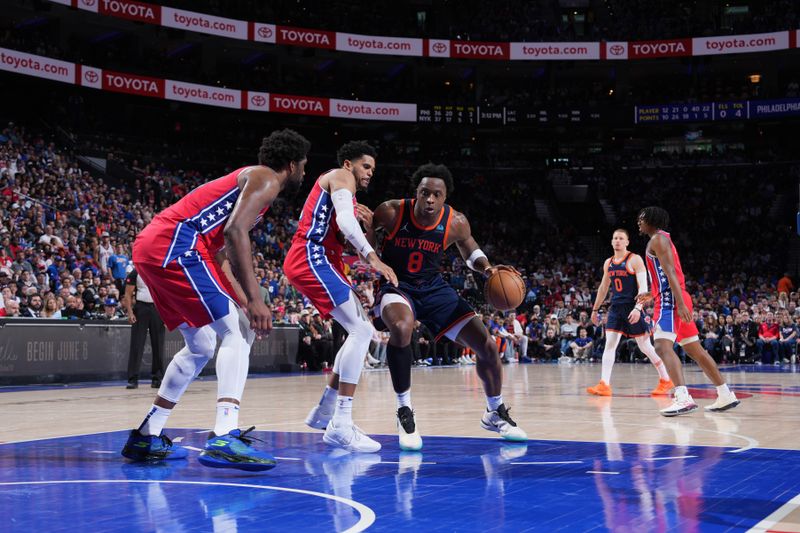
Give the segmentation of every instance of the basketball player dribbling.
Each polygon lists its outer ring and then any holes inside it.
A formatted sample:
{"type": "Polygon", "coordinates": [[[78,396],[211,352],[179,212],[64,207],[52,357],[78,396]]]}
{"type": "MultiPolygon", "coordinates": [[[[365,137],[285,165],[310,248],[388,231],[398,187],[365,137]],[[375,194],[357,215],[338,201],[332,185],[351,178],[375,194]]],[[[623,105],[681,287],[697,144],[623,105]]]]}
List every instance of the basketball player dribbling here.
{"type": "Polygon", "coordinates": [[[603,396],[612,396],[610,381],[617,348],[622,336],[634,338],[639,348],[648,358],[659,372],[659,383],[650,395],[667,395],[674,386],[670,380],[663,362],[658,356],[652,344],[642,305],[636,303],[637,294],[648,294],[647,273],[645,265],[640,256],[628,251],[629,235],[625,229],[618,229],[613,232],[611,244],[615,254],[606,260],[603,267],[603,275],[592,310],[591,319],[595,326],[599,325],[599,310],[611,288],[611,297],[606,330],[606,340],[602,360],[601,380],[596,386],[586,388],[588,393],[603,396]]]}
{"type": "Polygon", "coordinates": [[[178,328],[185,340],[185,347],[176,354],[168,366],[156,398],[141,425],[132,431],[121,454],[135,462],[186,458],[186,448],[175,446],[163,432],[168,417],[188,386],[214,355],[218,336],[221,342],[216,361],[218,383],[216,424],[198,460],[205,466],[249,470],[265,470],[276,466],[272,454],[254,449],[248,433],[254,428],[243,431],[237,428],[239,408],[248,373],[250,349],[256,335],[268,335],[272,327],[271,313],[263,301],[252,265],[252,250],[248,235],[283,189],[297,190],[302,182],[310,143],[298,133],[288,129],[274,132],[264,139],[258,154],[259,165],[240,168],[225,176],[200,186],[160,213],[139,234],[133,246],[133,258],[138,273],[148,285],[158,312],[170,330],[178,328]]]}
{"type": "Polygon", "coordinates": [[[379,291],[376,322],[380,329],[389,328],[390,336],[387,351],[387,361],[398,404],[397,419],[400,448],[408,451],[422,449],[422,440],[416,427],[411,401],[411,373],[413,353],[410,343],[416,319],[425,324],[438,340],[443,336],[472,349],[477,355],[476,370],[483,384],[487,406],[481,420],[482,427],[512,441],[527,441],[527,435],[511,418],[502,398],[502,367],[497,345],[472,308],[441,276],[440,267],[446,249],[454,244],[470,269],[488,276],[501,269],[516,272],[512,267],[501,265],[492,266],[472,236],[469,223],[464,215],[445,203],[453,188],[452,173],[443,165],[426,164],[418,168],[411,178],[416,188],[416,198],[390,200],[379,205],[371,218],[367,217],[368,235],[374,239],[374,232],[379,229],[387,233],[383,243],[381,257],[398,275],[399,284],[395,286],[384,284],[379,291]]]}
{"type": "Polygon", "coordinates": [[[332,316],[349,334],[336,355],[331,378],[318,405],[312,409],[305,422],[313,428],[326,430],[323,439],[327,444],[356,452],[375,452],[380,450],[380,444],[366,435],[352,421],[353,398],[373,334],[374,329],[345,275],[342,258],[343,246],[339,239],[339,232],[375,270],[392,284],[398,284],[394,271],[380,260],[367,240],[356,218],[363,218],[365,208],[356,204],[355,191],[366,189],[374,173],[376,154],[375,149],[365,142],[353,141],[342,146],[337,154],[340,168],[325,172],[317,179],[304,205],[300,221],[284,263],[284,272],[290,282],[307,297],[324,317],[332,316]]]}
{"type": "Polygon", "coordinates": [[[656,351],[666,365],[669,374],[675,384],[673,404],[660,411],[663,416],[675,416],[691,412],[698,409],[686,387],[681,363],[672,346],[676,340],[698,365],[717,388],[717,400],[704,408],[708,411],[722,411],[737,407],[739,401],[723,379],[715,362],[699,342],[698,330],[692,319],[692,300],[685,288],[685,280],[678,254],[669,234],[664,229],[669,225],[669,215],[663,208],[652,206],[641,210],[638,216],[638,226],[641,233],[650,237],[646,251],[647,266],[651,284],[651,294],[639,294],[636,303],[641,304],[651,299],[655,300],[654,320],[655,326],[654,337],[656,351]]]}

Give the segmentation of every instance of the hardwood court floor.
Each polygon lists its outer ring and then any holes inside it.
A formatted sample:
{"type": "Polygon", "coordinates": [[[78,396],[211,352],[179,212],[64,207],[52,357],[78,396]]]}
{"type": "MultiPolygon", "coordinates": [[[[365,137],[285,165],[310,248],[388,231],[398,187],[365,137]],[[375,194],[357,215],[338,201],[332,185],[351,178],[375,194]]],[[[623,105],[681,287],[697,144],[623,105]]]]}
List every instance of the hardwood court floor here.
{"type": "MultiPolygon", "coordinates": [[[[612,375],[613,398],[600,398],[587,395],[584,388],[598,381],[600,364],[566,366],[549,364],[505,365],[504,399],[517,423],[526,431],[531,439],[654,444],[708,445],[742,448],[757,447],[800,450],[800,369],[791,367],[728,367],[723,374],[743,403],[731,411],[717,414],[700,412],[670,419],[659,416],[658,409],[669,404],[667,398],[648,396],[658,379],[653,367],[643,364],[617,364],[612,375]]],[[[0,394],[4,423],[0,428],[0,442],[129,429],[139,424],[155,393],[144,380],[136,390],[125,390],[123,384],[91,387],[18,387],[0,394]]],[[[478,425],[485,404],[481,385],[473,367],[416,368],[413,373],[412,399],[421,435],[492,437],[478,425]]],[[[326,381],[322,374],[252,377],[247,384],[239,425],[262,430],[312,432],[302,423],[308,411],[317,401],[326,381]]],[[[354,405],[354,420],[368,433],[395,435],[395,400],[387,370],[364,371],[354,405]]],[[[170,419],[167,427],[213,427],[216,381],[207,379],[192,383],[170,419]]],[[[714,389],[695,365],[685,369],[687,383],[698,403],[708,406],[716,395],[714,389]]]]}
{"type": "MultiPolygon", "coordinates": [[[[705,531],[800,531],[800,376],[793,367],[741,367],[724,370],[731,386],[743,400],[740,406],[726,413],[696,413],[668,420],[656,412],[670,400],[648,396],[657,376],[650,365],[617,365],[613,376],[614,398],[589,397],[584,389],[598,380],[600,365],[506,365],[505,400],[531,439],[526,443],[506,443],[478,426],[485,399],[473,367],[415,369],[413,402],[425,444],[421,453],[398,450],[394,418],[395,403],[386,369],[364,372],[354,412],[357,423],[381,442],[383,449],[377,454],[348,454],[323,445],[320,432],[307,429],[302,421],[325,385],[322,374],[257,377],[249,379],[240,426],[257,425],[260,445],[278,457],[278,467],[261,474],[201,467],[196,457],[213,422],[216,383],[211,378],[193,384],[169,421],[167,433],[189,451],[189,459],[153,464],[129,464],[118,455],[130,428],[139,424],[155,393],[149,388],[127,391],[121,383],[63,387],[21,387],[0,389],[0,514],[4,531],[364,531],[705,531]]],[[[696,400],[707,406],[715,393],[695,366],[686,368],[687,382],[696,400]]]]}

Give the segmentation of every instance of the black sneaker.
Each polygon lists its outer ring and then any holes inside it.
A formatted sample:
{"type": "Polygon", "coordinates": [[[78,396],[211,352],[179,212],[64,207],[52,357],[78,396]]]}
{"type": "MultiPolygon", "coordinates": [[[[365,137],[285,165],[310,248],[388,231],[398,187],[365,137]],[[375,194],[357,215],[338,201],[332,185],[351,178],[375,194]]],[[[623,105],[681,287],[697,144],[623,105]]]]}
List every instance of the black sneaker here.
{"type": "Polygon", "coordinates": [[[126,384],[126,389],[137,389],[138,387],[138,381],[128,381],[127,386],[126,384]]]}
{"type": "Polygon", "coordinates": [[[398,421],[406,433],[411,434],[416,431],[414,416],[413,411],[409,407],[405,406],[398,409],[397,414],[398,421]]]}
{"type": "Polygon", "coordinates": [[[414,414],[410,407],[405,406],[399,408],[397,412],[397,420],[399,439],[399,445],[401,450],[408,451],[419,451],[422,447],[422,440],[416,428],[414,414]]]}

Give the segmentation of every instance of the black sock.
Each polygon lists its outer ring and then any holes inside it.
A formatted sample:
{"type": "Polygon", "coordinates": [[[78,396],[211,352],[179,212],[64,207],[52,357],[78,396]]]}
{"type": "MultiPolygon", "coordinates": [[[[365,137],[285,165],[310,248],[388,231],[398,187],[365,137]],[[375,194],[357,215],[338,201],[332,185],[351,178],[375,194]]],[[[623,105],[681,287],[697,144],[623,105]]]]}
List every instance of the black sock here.
{"type": "Polygon", "coordinates": [[[410,389],[411,383],[411,373],[413,354],[410,344],[403,347],[397,347],[389,343],[387,346],[387,363],[389,368],[394,389],[396,393],[401,393],[410,389]]]}

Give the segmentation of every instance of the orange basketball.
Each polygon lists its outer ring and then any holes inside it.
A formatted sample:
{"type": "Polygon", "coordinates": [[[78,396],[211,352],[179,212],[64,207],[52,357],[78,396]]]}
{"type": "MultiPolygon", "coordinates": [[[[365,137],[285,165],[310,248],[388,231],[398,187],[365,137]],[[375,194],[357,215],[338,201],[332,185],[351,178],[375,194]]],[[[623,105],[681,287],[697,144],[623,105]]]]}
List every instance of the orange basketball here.
{"type": "Polygon", "coordinates": [[[523,302],[526,292],[525,284],[520,276],[510,271],[504,270],[498,270],[488,278],[484,286],[484,294],[487,302],[499,311],[507,311],[516,309],[523,302]]]}

